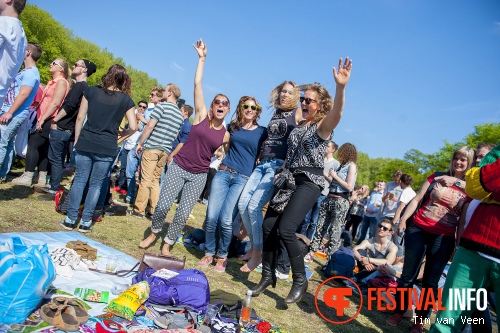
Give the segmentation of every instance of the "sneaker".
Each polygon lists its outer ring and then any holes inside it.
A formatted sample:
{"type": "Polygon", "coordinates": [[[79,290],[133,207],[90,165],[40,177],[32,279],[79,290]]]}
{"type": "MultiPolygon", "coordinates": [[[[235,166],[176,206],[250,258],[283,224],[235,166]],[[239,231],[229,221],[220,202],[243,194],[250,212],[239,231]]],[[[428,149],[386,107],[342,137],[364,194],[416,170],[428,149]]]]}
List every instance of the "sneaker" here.
{"type": "Polygon", "coordinates": [[[277,279],[284,280],[288,280],[289,276],[289,274],[282,273],[280,272],[276,269],[275,272],[275,276],[276,274],[277,279]]]}
{"type": "Polygon", "coordinates": [[[80,225],[78,231],[82,233],[88,233],[92,231],[92,227],[91,225],[87,226],[84,226],[80,225]]]}
{"type": "Polygon", "coordinates": [[[140,219],[144,218],[144,215],[139,213],[134,210],[132,210],[128,211],[128,213],[129,215],[140,219]]]}
{"type": "Polygon", "coordinates": [[[65,229],[71,231],[76,227],[76,224],[72,224],[68,222],[67,223],[65,219],[63,219],[60,223],[61,226],[65,229]]]}
{"type": "Polygon", "coordinates": [[[145,215],[146,218],[150,220],[152,220],[154,214],[153,214],[149,212],[148,211],[145,215]]]}
{"type": "Polygon", "coordinates": [[[96,209],[94,212],[92,219],[92,222],[102,222],[103,212],[103,210],[101,209],[96,209]]]}
{"type": "Polygon", "coordinates": [[[33,176],[33,172],[24,172],[21,176],[14,179],[12,181],[15,185],[30,186],[32,186],[33,176]]]}
{"type": "Polygon", "coordinates": [[[214,266],[215,271],[220,272],[225,272],[226,267],[228,259],[226,258],[218,258],[216,262],[215,268],[214,266]]]}
{"type": "Polygon", "coordinates": [[[38,200],[45,201],[53,201],[55,200],[55,196],[56,192],[54,191],[49,190],[48,192],[42,195],[38,196],[38,200]]]}
{"type": "Polygon", "coordinates": [[[198,263],[199,266],[204,267],[208,267],[213,261],[213,257],[211,256],[204,256],[198,263]]]}
{"type": "Polygon", "coordinates": [[[130,200],[126,199],[113,199],[113,203],[120,206],[129,206],[130,204],[130,200]]]}
{"type": "Polygon", "coordinates": [[[314,253],[313,252],[309,252],[304,258],[304,262],[313,262],[314,260],[313,255],[314,257],[314,253]]]}
{"type": "Polygon", "coordinates": [[[2,184],[6,183],[6,177],[0,177],[0,184],[2,184]]]}
{"type": "Polygon", "coordinates": [[[394,313],[393,315],[386,320],[386,323],[391,326],[397,326],[403,319],[403,314],[399,313],[394,313]]]}

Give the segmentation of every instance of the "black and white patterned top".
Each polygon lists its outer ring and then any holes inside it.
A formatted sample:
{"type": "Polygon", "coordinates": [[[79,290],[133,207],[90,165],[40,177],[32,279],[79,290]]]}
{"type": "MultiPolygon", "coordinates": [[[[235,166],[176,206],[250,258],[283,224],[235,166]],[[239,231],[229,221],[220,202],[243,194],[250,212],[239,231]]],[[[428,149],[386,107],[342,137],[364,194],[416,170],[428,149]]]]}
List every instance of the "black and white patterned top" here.
{"type": "MultiPolygon", "coordinates": [[[[320,137],[317,132],[318,122],[310,125],[297,127],[290,133],[287,143],[288,147],[287,153],[286,168],[290,169],[303,167],[318,168],[322,171],[324,167],[324,156],[329,140],[325,140],[320,137]]],[[[323,188],[325,179],[323,175],[316,174],[306,171],[296,170],[293,174],[303,173],[314,183],[323,188]]]]}

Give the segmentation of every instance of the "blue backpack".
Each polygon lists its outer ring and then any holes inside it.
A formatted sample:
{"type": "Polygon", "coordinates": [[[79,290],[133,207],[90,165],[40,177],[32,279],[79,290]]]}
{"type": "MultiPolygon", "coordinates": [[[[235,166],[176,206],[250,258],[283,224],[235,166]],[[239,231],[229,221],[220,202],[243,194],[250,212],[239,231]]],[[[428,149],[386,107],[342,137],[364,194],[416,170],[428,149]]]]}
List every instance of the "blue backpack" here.
{"type": "Polygon", "coordinates": [[[150,288],[150,294],[147,303],[164,305],[181,306],[189,306],[199,313],[205,311],[210,301],[210,290],[208,281],[204,273],[195,269],[171,270],[180,273],[177,276],[167,279],[151,275],[156,271],[150,267],[143,271],[133,278],[133,283],[137,283],[141,281],[148,281],[150,288]]]}
{"type": "Polygon", "coordinates": [[[327,263],[325,271],[325,276],[328,278],[335,276],[344,276],[350,278],[353,276],[353,272],[356,263],[353,251],[350,248],[342,247],[333,254],[329,262],[327,263]]]}

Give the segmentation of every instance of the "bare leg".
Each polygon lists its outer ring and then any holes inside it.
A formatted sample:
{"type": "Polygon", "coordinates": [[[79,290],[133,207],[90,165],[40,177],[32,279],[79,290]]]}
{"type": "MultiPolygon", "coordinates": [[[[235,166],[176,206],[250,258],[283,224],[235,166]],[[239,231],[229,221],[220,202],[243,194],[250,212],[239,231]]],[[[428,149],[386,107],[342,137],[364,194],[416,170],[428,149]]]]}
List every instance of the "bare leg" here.
{"type": "Polygon", "coordinates": [[[250,250],[246,253],[243,255],[239,257],[238,256],[238,260],[247,261],[252,257],[253,251],[253,245],[250,250]]]}
{"type": "Polygon", "coordinates": [[[143,249],[147,249],[156,239],[156,235],[155,233],[151,233],[147,238],[140,242],[139,247],[143,249]]]}
{"type": "Polygon", "coordinates": [[[258,265],[262,263],[262,250],[254,250],[250,259],[247,263],[247,264],[240,268],[241,271],[244,272],[250,272],[254,270],[258,265]]]}
{"type": "Polygon", "coordinates": [[[161,251],[162,255],[170,256],[171,255],[169,249],[170,251],[170,245],[168,243],[164,243],[164,244],[161,251]]]}

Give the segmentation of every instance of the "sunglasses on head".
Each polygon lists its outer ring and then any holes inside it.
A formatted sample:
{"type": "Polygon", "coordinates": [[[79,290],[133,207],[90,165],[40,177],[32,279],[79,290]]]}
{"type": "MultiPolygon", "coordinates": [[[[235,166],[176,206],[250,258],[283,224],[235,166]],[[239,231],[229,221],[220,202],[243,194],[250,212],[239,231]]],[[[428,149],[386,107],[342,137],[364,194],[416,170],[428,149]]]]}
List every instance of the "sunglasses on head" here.
{"type": "Polygon", "coordinates": [[[393,230],[386,227],[381,224],[380,224],[377,226],[385,231],[391,231],[393,230]]]}
{"type": "Polygon", "coordinates": [[[58,63],[54,61],[49,65],[53,65],[51,66],[55,65],[60,66],[58,67],[63,68],[63,66],[58,63]]]}
{"type": "Polygon", "coordinates": [[[254,111],[257,110],[257,106],[253,105],[246,104],[242,104],[242,108],[245,110],[249,108],[254,111]]]}
{"type": "Polygon", "coordinates": [[[305,102],[307,106],[308,105],[312,103],[312,102],[316,102],[316,100],[310,98],[300,97],[300,101],[301,103],[305,102]]]}
{"type": "Polygon", "coordinates": [[[214,100],[214,104],[216,105],[220,105],[222,104],[223,106],[227,106],[229,105],[229,101],[225,100],[221,100],[218,99],[214,100]]]}

